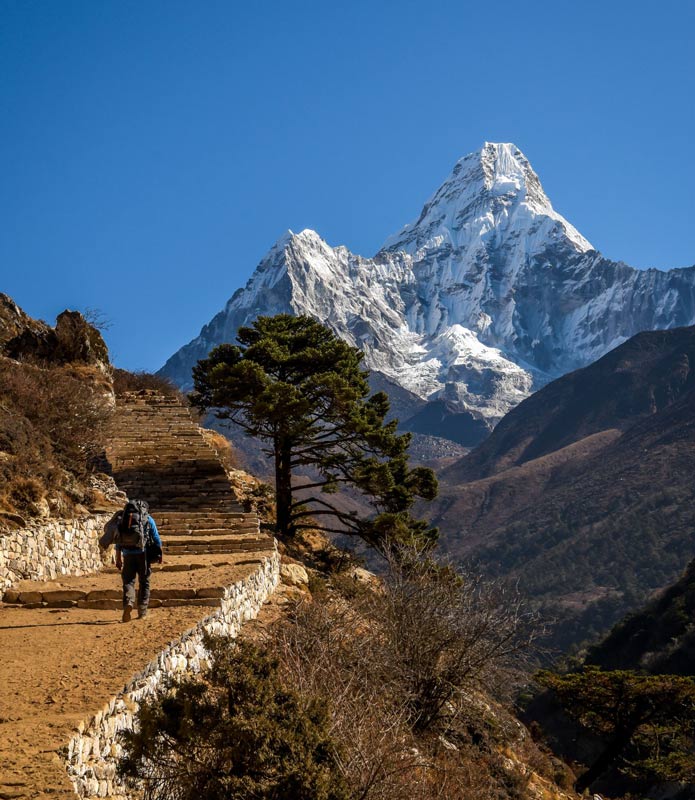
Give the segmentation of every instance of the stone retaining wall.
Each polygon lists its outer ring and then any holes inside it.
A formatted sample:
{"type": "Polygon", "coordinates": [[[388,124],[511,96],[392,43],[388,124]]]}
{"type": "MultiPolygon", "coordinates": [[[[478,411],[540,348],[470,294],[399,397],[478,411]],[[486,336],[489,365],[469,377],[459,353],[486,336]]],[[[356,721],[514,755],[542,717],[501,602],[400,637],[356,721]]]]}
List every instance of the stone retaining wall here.
{"type": "Polygon", "coordinates": [[[25,528],[0,534],[0,594],[21,580],[52,580],[65,575],[82,575],[92,573],[102,568],[102,560],[97,541],[103,532],[103,527],[111,514],[102,514],[79,519],[36,522],[30,522],[25,528]]]}
{"type": "Polygon", "coordinates": [[[116,778],[116,764],[121,751],[118,735],[119,731],[132,728],[141,700],[158,695],[169,679],[198,672],[207,665],[207,653],[203,645],[204,633],[235,637],[244,622],[255,617],[263,604],[274,591],[279,581],[280,561],[277,551],[265,559],[251,575],[226,588],[220,608],[182,636],[178,641],[173,642],[138,674],[91,719],[80,724],[64,753],[67,771],[80,798],[110,798],[120,800],[128,798],[124,788],[116,778]]]}

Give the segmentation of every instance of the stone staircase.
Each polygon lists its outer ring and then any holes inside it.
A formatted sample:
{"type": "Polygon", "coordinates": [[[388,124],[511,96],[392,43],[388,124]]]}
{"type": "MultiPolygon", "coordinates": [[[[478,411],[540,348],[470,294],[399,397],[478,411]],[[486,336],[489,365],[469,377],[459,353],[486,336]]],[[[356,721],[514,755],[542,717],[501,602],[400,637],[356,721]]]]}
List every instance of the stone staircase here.
{"type": "MultiPolygon", "coordinates": [[[[259,563],[274,547],[273,537],[261,533],[257,514],[246,511],[237,501],[219,455],[209,443],[185,406],[175,398],[163,396],[151,391],[124,394],[118,398],[104,464],[105,471],[110,472],[119,488],[130,498],[146,500],[158,527],[163,546],[164,563],[153,567],[151,607],[186,605],[216,605],[224,594],[224,578],[230,568],[259,563]]],[[[31,608],[120,608],[121,591],[114,579],[115,567],[107,567],[95,577],[67,579],[58,587],[27,582],[4,593],[4,603],[31,608]]]]}
{"type": "Polygon", "coordinates": [[[107,452],[112,474],[117,484],[129,497],[147,500],[163,541],[165,557],[207,554],[228,554],[264,550],[273,546],[272,538],[261,534],[257,514],[245,512],[234,496],[226,473],[217,453],[207,442],[187,409],[175,398],[169,398],[150,392],[128,394],[118,399],[113,431],[107,452]]]}
{"type": "MultiPolygon", "coordinates": [[[[273,538],[260,532],[258,518],[238,504],[221,461],[185,407],[176,400],[148,392],[119,397],[106,456],[108,467],[118,485],[130,498],[147,500],[162,537],[164,565],[154,567],[149,616],[121,625],[121,581],[113,565],[93,572],[99,561],[97,553],[88,574],[53,572],[54,578],[15,581],[5,592],[0,608],[0,800],[69,800],[77,794],[84,800],[124,796],[114,778],[119,746],[116,732],[130,725],[141,698],[157,692],[161,682],[185,670],[199,668],[204,633],[235,635],[272,595],[279,578],[279,558],[273,538]]],[[[101,523],[78,541],[66,536],[63,545],[94,552],[101,523]]]]}

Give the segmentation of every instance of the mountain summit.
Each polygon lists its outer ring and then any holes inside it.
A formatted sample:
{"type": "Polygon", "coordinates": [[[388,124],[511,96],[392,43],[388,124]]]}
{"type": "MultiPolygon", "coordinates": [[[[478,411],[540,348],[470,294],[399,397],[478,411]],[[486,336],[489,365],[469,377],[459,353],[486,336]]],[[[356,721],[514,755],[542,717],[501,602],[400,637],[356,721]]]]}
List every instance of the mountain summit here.
{"type": "Polygon", "coordinates": [[[446,180],[424,206],[418,219],[388,239],[374,258],[363,258],[342,247],[331,247],[313,230],[284,234],[269,251],[243,289],[239,289],[199,336],[172,356],[160,372],[186,388],[191,386],[191,367],[216,344],[234,341],[237,329],[260,315],[283,313],[307,314],[326,323],[342,338],[365,351],[365,365],[422,401],[435,401],[473,421],[476,440],[528,394],[558,376],[592,362],[639,331],[686,325],[695,323],[695,267],[668,271],[640,270],[603,258],[570,223],[554,210],[528,160],[514,144],[486,143],[480,150],[459,160],[446,180]]]}
{"type": "Polygon", "coordinates": [[[383,249],[414,254],[421,250],[434,251],[449,247],[460,256],[472,260],[484,246],[509,238],[529,253],[549,239],[563,235],[578,252],[585,252],[594,248],[576,229],[554,210],[528,160],[513,143],[485,143],[482,149],[459,160],[450,175],[424,207],[418,219],[387,240],[383,249]]]}

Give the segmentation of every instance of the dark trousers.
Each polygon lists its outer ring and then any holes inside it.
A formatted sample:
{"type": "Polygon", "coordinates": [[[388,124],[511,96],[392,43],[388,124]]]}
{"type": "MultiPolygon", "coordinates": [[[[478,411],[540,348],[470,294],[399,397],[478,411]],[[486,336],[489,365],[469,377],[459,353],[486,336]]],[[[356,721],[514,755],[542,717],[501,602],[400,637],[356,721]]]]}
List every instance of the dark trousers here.
{"type": "Polygon", "coordinates": [[[137,602],[139,609],[146,609],[149,601],[150,591],[150,572],[145,553],[132,554],[122,553],[123,606],[135,606],[135,582],[137,576],[138,582],[138,595],[137,602]]]}

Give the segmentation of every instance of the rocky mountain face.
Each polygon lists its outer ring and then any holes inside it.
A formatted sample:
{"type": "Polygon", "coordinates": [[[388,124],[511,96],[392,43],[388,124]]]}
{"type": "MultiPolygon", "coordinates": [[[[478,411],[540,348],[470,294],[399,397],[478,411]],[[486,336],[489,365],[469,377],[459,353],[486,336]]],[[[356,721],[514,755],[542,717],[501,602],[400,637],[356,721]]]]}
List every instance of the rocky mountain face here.
{"type": "MultiPolygon", "coordinates": [[[[260,315],[283,313],[307,314],[326,322],[338,335],[365,352],[365,365],[421,401],[438,403],[446,409],[446,424],[435,423],[443,416],[436,411],[419,422],[419,432],[439,434],[469,446],[480,441],[500,418],[532,392],[557,377],[592,362],[639,331],[668,328],[695,323],[695,267],[666,271],[637,269],[603,258],[578,231],[554,210],[528,160],[515,145],[486,143],[482,149],[459,160],[448,178],[425,205],[418,219],[390,238],[373,258],[364,258],[341,246],[332,248],[313,231],[287,232],[270,250],[244,288],[239,289],[199,336],[172,356],[160,372],[184,388],[190,387],[192,366],[216,344],[234,341],[237,329],[260,315]]],[[[411,416],[423,409],[416,401],[411,416]]]]}
{"type": "Polygon", "coordinates": [[[562,624],[554,626],[553,643],[563,649],[602,633],[626,613],[639,608],[646,598],[674,581],[692,558],[695,506],[695,326],[671,330],[642,332],[588,367],[557,379],[514,408],[477,449],[440,473],[440,494],[431,512],[445,550],[457,559],[476,561],[485,573],[512,578],[562,624]]]}

